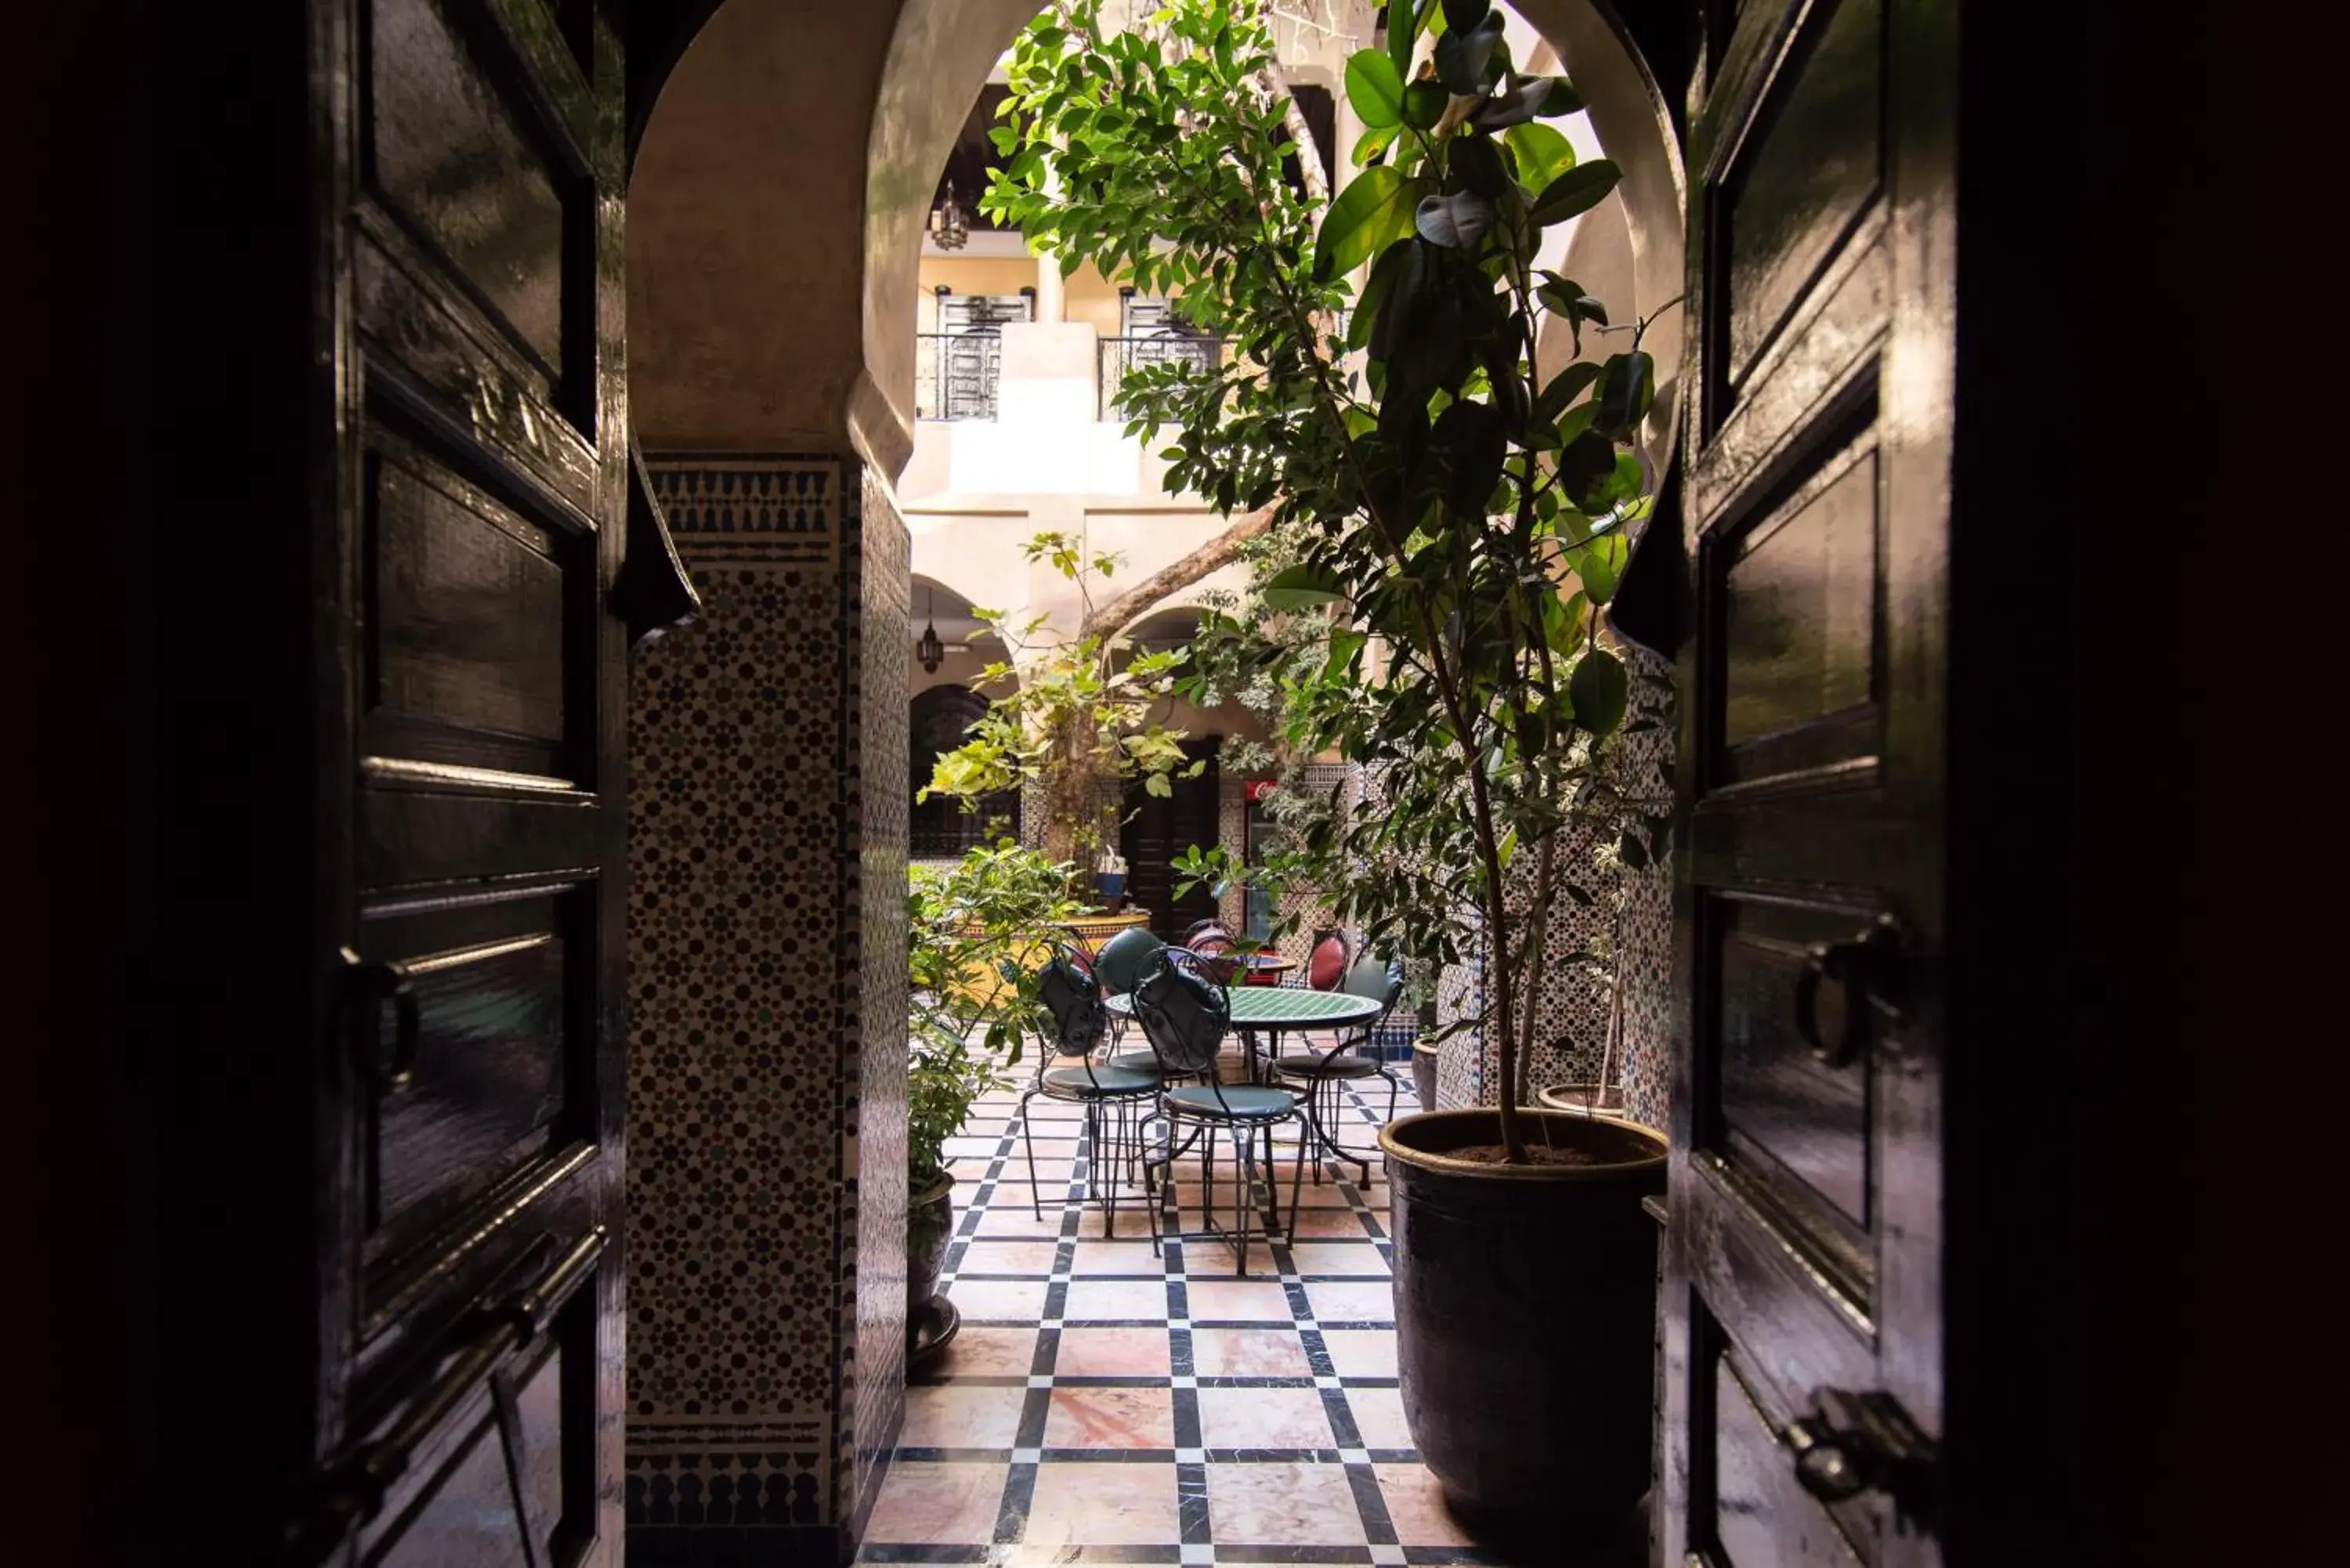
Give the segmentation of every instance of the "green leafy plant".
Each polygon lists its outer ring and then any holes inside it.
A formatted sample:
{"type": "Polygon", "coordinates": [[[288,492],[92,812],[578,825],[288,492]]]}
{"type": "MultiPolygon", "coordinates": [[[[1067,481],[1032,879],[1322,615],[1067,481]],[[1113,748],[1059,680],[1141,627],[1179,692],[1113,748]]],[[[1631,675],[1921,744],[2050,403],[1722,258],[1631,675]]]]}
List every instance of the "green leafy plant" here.
{"type": "Polygon", "coordinates": [[[972,849],[950,866],[913,866],[909,879],[910,1063],[909,1067],[910,1177],[918,1190],[944,1178],[943,1145],[962,1125],[974,1100],[1006,1082],[1003,1073],[1023,1055],[1025,1033],[1038,1023],[1037,988],[1042,960],[1057,929],[1081,911],[1068,893],[1074,867],[1005,840],[972,849]]]}
{"type": "MultiPolygon", "coordinates": [[[[1630,678],[1606,639],[1606,611],[1627,557],[1626,528],[1645,514],[1647,480],[1632,442],[1656,396],[1656,370],[1635,321],[1626,348],[1603,361],[1546,365],[1537,345],[1545,322],[1564,322],[1572,339],[1619,330],[1579,284],[1535,265],[1543,231],[1603,201],[1617,175],[1604,160],[1578,165],[1564,136],[1540,121],[1581,106],[1569,81],[1518,72],[1487,0],[1391,0],[1386,45],[1348,62],[1347,90],[1367,130],[1350,160],[1360,171],[1323,213],[1280,173],[1293,143],[1284,108],[1263,87],[1274,52],[1262,9],[1245,0],[1172,0],[1158,13],[1159,46],[1102,29],[1093,0],[1073,0],[1024,32],[1011,59],[1003,144],[1017,151],[987,192],[988,209],[1072,269],[1085,258],[1180,300],[1194,321],[1212,322],[1236,352],[1215,367],[1171,363],[1136,374],[1121,390],[1132,431],[1173,429],[1166,483],[1232,507],[1267,508],[1286,562],[1256,587],[1263,618],[1211,621],[1195,647],[1202,667],[1275,678],[1285,749],[1298,758],[1333,752],[1364,764],[1370,800],[1299,820],[1284,870],[1315,877],[1373,942],[1441,962],[1487,951],[1485,1018],[1501,1056],[1500,1136],[1507,1159],[1526,1158],[1516,1087],[1551,953],[1547,935],[1556,900],[1594,897],[1557,856],[1563,829],[1610,786],[1599,751],[1626,723],[1630,678]],[[1305,616],[1295,637],[1266,621],[1305,616]]],[[[1193,851],[1182,864],[1195,877],[1238,877],[1228,851],[1193,851]]],[[[1663,824],[1642,817],[1638,843],[1652,854],[1663,824]]]]}
{"type": "MultiPolygon", "coordinates": [[[[1113,839],[1118,784],[1138,779],[1151,794],[1170,795],[1174,775],[1194,775],[1205,766],[1183,753],[1184,732],[1159,724],[1154,713],[1171,694],[1180,652],[1139,650],[1095,605],[1093,585],[1112,576],[1120,563],[1114,553],[1086,557],[1078,542],[1063,533],[1044,531],[1023,546],[1028,561],[1045,561],[1078,589],[1083,616],[1076,637],[1058,636],[1042,615],[1015,625],[1002,612],[983,607],[972,611],[1017,659],[991,663],[980,673],[980,685],[1001,688],[962,745],[940,756],[921,798],[935,794],[957,798],[970,810],[989,795],[1039,780],[1044,791],[1043,849],[1051,859],[1087,865],[1113,839]]],[[[1128,594],[1106,609],[1130,604],[1128,594]]]]}

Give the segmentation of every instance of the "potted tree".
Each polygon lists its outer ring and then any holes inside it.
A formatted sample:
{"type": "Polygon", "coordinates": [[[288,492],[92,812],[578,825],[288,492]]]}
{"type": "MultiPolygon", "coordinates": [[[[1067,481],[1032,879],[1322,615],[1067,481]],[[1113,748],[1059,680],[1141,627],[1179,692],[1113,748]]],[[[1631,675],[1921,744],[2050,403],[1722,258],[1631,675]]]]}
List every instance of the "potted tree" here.
{"type": "MultiPolygon", "coordinates": [[[[1142,46],[1103,35],[1091,0],[1073,0],[1030,28],[1016,49],[990,210],[1070,266],[1088,259],[1213,319],[1241,352],[1229,364],[1159,366],[1128,378],[1120,395],[1134,429],[1173,427],[1166,483],[1269,514],[1252,612],[1204,625],[1191,680],[1274,680],[1292,755],[1339,754],[1363,765],[1366,800],[1302,825],[1253,876],[1317,887],[1375,949],[1483,967],[1483,1013],[1466,1022],[1496,1049],[1495,1104],[1407,1116],[1382,1134],[1395,1200],[1395,1288],[1403,1399],[1418,1448],[1456,1504],[1475,1514],[1617,1521],[1648,1484],[1655,1233],[1639,1203],[1664,1187],[1664,1140],[1646,1127],[1523,1106],[1520,1074],[1546,977],[1569,958],[1550,946],[1559,900],[1590,900],[1597,870],[1561,850],[1570,822],[1620,821],[1621,843],[1657,857],[1668,822],[1611,796],[1605,752],[1627,722],[1630,673],[1610,648],[1607,614],[1651,486],[1632,445],[1656,396],[1642,321],[1610,324],[1606,305],[1535,260],[1543,231],[1606,198],[1617,174],[1604,160],[1582,163],[1547,119],[1580,107],[1569,82],[1516,71],[1487,0],[1392,0],[1386,44],[1349,61],[1346,90],[1367,132],[1352,153],[1359,173],[1326,207],[1284,168],[1297,144],[1260,8],[1241,0],[1170,0],[1151,94],[1116,94],[1142,46]],[[1548,362],[1538,345],[1548,322],[1572,335],[1574,359],[1548,362]],[[1620,333],[1621,351],[1584,358],[1586,335],[1620,333]]],[[[1221,849],[1186,857],[1191,875],[1220,879],[1238,874],[1221,849]]]]}
{"type": "Polygon", "coordinates": [[[938,1288],[953,1231],[952,1177],[943,1150],[982,1096],[1005,1085],[1004,1070],[1020,1061],[1026,1032],[1037,1019],[1038,953],[1052,932],[1082,911],[1068,893],[1075,867],[1007,840],[973,848],[949,867],[911,867],[909,882],[909,973],[910,982],[908,1290],[910,1362],[934,1355],[953,1336],[958,1316],[938,1288]]]}

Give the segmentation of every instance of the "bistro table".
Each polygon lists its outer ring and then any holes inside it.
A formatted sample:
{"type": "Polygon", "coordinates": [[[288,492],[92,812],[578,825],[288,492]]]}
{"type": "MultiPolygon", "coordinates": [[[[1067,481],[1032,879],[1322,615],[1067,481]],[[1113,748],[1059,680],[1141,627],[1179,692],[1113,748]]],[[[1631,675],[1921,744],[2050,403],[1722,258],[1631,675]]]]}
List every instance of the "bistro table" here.
{"type": "MultiPolygon", "coordinates": [[[[1224,988],[1229,1005],[1229,1028],[1243,1037],[1244,1064],[1251,1082],[1256,1081],[1256,1036],[1269,1036],[1268,1062],[1279,1058],[1281,1035],[1287,1032],[1315,1029],[1343,1029],[1369,1023],[1384,1010],[1380,999],[1337,992],[1320,992],[1304,988],[1231,985],[1224,988]]],[[[1320,1147],[1327,1154],[1362,1166],[1366,1162],[1340,1147],[1319,1120],[1313,1096],[1307,1096],[1307,1125],[1320,1147]]],[[[1106,1010],[1115,1017],[1133,1018],[1131,992],[1106,998],[1106,1010]]]]}

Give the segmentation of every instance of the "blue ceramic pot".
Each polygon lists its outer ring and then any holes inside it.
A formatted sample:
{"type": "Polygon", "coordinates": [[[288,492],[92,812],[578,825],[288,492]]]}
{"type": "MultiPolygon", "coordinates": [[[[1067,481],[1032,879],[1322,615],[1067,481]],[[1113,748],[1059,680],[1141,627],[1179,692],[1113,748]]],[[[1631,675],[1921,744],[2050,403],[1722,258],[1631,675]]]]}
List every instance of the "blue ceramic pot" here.
{"type": "Polygon", "coordinates": [[[1097,872],[1094,876],[1094,882],[1104,907],[1115,910],[1122,897],[1126,880],[1126,874],[1097,872]]]}

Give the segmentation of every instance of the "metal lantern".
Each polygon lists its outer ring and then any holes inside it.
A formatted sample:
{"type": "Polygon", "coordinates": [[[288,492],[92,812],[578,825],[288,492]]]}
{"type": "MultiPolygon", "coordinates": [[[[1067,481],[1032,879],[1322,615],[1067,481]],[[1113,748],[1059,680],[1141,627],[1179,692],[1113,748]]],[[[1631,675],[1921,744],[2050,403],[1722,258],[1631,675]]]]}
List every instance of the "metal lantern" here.
{"type": "Polygon", "coordinates": [[[962,248],[968,239],[969,216],[960,206],[953,183],[951,179],[945,183],[942,200],[931,215],[930,230],[932,240],[941,251],[952,251],[962,248]]]}
{"type": "Polygon", "coordinates": [[[935,673],[942,663],[946,650],[935,629],[934,618],[934,593],[930,601],[930,614],[926,616],[926,628],[916,647],[916,659],[926,673],[935,673]]]}

